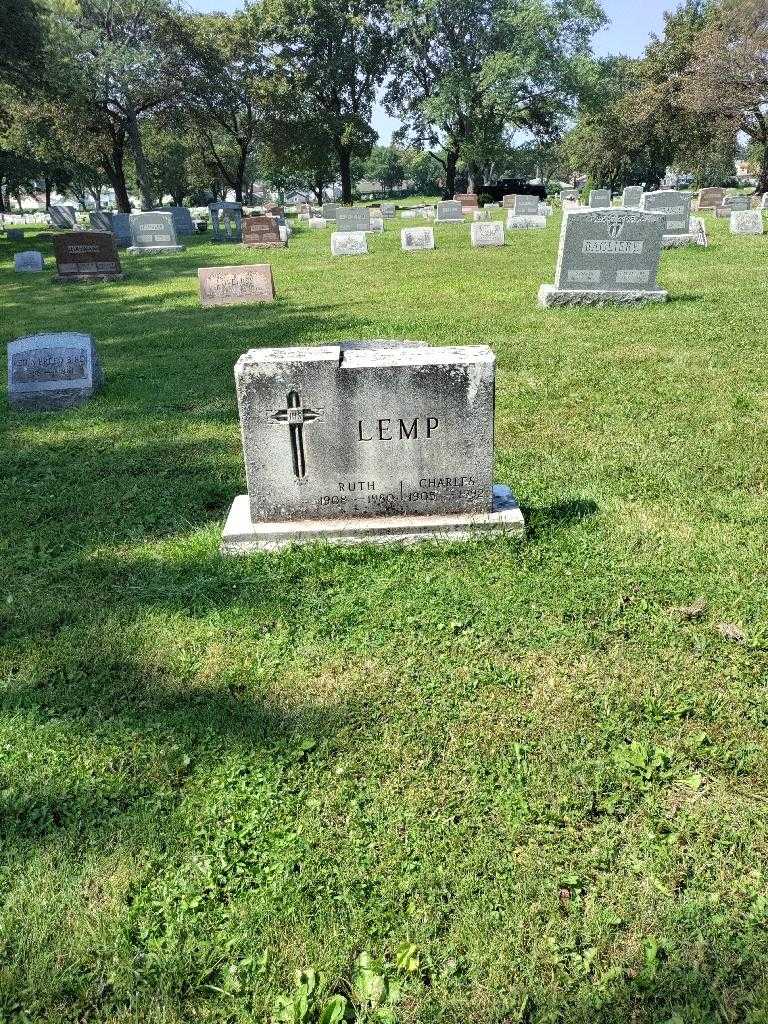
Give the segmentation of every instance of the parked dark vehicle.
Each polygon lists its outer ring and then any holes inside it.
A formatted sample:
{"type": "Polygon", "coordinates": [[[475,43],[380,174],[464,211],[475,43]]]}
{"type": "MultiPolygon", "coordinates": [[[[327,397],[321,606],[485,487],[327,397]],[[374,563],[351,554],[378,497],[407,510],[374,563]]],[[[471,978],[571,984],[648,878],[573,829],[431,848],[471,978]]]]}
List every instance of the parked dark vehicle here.
{"type": "MultiPolygon", "coordinates": [[[[491,201],[501,202],[504,195],[510,194],[527,195],[537,195],[542,202],[547,196],[545,185],[532,185],[521,179],[502,179],[492,184],[484,184],[477,189],[478,195],[491,196],[491,201]]],[[[466,191],[466,180],[457,179],[455,191],[461,193],[466,191]]]]}

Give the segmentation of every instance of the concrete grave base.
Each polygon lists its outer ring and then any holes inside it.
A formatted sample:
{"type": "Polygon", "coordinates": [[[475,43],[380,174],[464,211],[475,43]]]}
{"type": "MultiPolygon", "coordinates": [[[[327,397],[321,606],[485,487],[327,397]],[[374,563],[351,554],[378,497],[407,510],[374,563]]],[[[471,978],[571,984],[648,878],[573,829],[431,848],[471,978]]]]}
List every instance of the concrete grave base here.
{"type": "Polygon", "coordinates": [[[317,542],[343,545],[395,543],[408,544],[423,541],[455,541],[466,540],[487,532],[504,532],[522,535],[525,529],[524,517],[510,488],[497,484],[493,488],[493,512],[452,515],[423,515],[333,520],[310,520],[286,522],[252,522],[248,495],[240,495],[233,502],[223,531],[220,552],[227,555],[239,555],[257,551],[275,551],[290,545],[317,542]]]}
{"type": "Polygon", "coordinates": [[[127,277],[125,273],[114,274],[104,273],[98,273],[94,274],[86,274],[56,275],[52,278],[53,282],[62,284],[71,283],[100,282],[111,282],[124,280],[127,277]]]}
{"type": "Polygon", "coordinates": [[[179,245],[174,246],[128,246],[127,252],[134,254],[178,253],[185,250],[185,246],[179,245]]]}
{"type": "Polygon", "coordinates": [[[664,290],[585,290],[557,289],[554,285],[542,284],[538,293],[538,305],[543,308],[574,306],[595,306],[611,304],[631,305],[636,304],[665,302],[668,298],[668,292],[664,290]]]}
{"type": "Polygon", "coordinates": [[[517,214],[512,214],[507,215],[506,226],[507,230],[520,229],[541,229],[547,227],[547,219],[545,215],[527,215],[517,214]]]}
{"type": "Polygon", "coordinates": [[[690,225],[691,229],[688,233],[676,235],[664,235],[662,239],[662,248],[673,248],[689,246],[693,246],[708,247],[708,242],[705,225],[703,220],[699,218],[692,218],[690,225]]]}
{"type": "Polygon", "coordinates": [[[435,224],[455,224],[461,225],[465,223],[463,216],[461,219],[455,218],[442,219],[435,217],[435,224]]]}

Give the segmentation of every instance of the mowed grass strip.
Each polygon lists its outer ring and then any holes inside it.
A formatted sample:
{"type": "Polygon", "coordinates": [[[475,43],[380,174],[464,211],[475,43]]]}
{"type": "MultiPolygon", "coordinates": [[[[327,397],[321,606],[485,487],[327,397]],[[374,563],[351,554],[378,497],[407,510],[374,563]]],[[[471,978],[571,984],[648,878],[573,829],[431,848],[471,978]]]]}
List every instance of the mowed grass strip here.
{"type": "Polygon", "coordinates": [[[539,284],[553,281],[560,217],[544,231],[509,232],[503,249],[470,249],[469,226],[436,226],[436,251],[401,254],[398,219],[370,237],[368,257],[331,259],[329,232],[297,228],[287,250],[248,250],[195,237],[178,256],[122,256],[127,279],[113,284],[54,286],[52,245],[28,230],[24,244],[0,241],[1,340],[49,329],[92,333],[107,373],[107,389],[82,408],[58,414],[10,414],[3,405],[0,486],[0,797],[0,1019],[67,1022],[239,1022],[317,1019],[332,994],[345,995],[361,1020],[412,1022],[758,1022],[768,1015],[766,679],[768,361],[764,334],[768,238],[730,236],[727,223],[707,218],[712,247],[664,252],[659,276],[672,301],[647,308],[541,311],[534,304],[539,284]],[[516,490],[530,527],[527,540],[372,549],[308,548],[226,561],[217,554],[221,523],[244,482],[232,368],[246,348],[399,337],[441,345],[489,343],[497,354],[496,478],[516,490]],[[278,296],[272,305],[200,309],[196,268],[250,262],[271,262],[278,296]],[[302,1018],[279,1001],[296,993],[295,971],[323,972],[302,1018]],[[46,254],[44,274],[14,274],[12,252],[37,246],[46,254]]]}

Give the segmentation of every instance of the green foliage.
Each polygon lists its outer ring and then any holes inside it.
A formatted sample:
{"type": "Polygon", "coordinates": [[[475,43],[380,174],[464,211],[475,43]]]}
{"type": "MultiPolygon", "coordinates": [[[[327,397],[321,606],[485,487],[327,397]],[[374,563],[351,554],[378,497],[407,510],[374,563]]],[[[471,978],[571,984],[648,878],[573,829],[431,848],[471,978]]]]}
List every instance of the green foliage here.
{"type": "Polygon", "coordinates": [[[510,236],[499,250],[471,250],[468,226],[435,225],[435,252],[402,255],[397,225],[369,238],[370,256],[340,261],[329,256],[329,231],[296,230],[287,249],[268,251],[279,296],[271,305],[200,309],[196,268],[254,261],[252,252],[195,235],[183,253],[152,258],[123,253],[124,282],[54,288],[52,243],[28,228],[21,244],[0,238],[3,339],[50,329],[89,331],[97,341],[108,379],[104,391],[80,409],[32,416],[0,408],[0,887],[0,1012],[13,1023],[240,1024],[269,1021],[278,995],[295,996],[297,970],[323,975],[307,998],[308,1012],[365,1016],[383,1012],[402,1024],[445,1021],[607,1024],[762,1020],[768,1005],[766,667],[766,463],[765,238],[730,236],[727,222],[708,217],[711,248],[663,252],[659,276],[672,300],[658,309],[539,310],[535,289],[552,276],[561,221],[556,213],[545,230],[510,236]],[[229,560],[218,555],[221,527],[233,497],[245,490],[232,365],[250,345],[321,344],[352,337],[415,338],[436,345],[491,343],[497,358],[494,478],[512,485],[526,513],[527,539],[397,547],[312,547],[229,560]],[[34,247],[45,253],[44,274],[14,274],[12,253],[34,247]],[[745,640],[727,639],[717,624],[737,624],[745,640]]]}

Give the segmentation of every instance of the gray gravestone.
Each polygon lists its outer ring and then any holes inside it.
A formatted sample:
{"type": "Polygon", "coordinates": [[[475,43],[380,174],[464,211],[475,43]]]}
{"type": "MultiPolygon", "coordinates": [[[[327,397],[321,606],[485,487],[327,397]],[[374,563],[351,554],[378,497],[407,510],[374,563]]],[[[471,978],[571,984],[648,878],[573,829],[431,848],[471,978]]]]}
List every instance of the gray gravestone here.
{"type": "Polygon", "coordinates": [[[728,208],[730,212],[750,210],[750,198],[745,195],[734,195],[732,196],[726,196],[723,201],[723,206],[728,208]]]}
{"type": "Polygon", "coordinates": [[[622,206],[625,208],[638,208],[644,192],[643,186],[639,185],[633,185],[624,187],[622,199],[622,206]]]}
{"type": "Polygon", "coordinates": [[[242,242],[243,213],[241,204],[228,202],[211,203],[208,208],[210,215],[213,238],[213,242],[222,242],[237,243],[242,242]]]}
{"type": "Polygon", "coordinates": [[[364,232],[371,231],[371,218],[369,209],[362,207],[352,207],[338,206],[336,210],[335,224],[337,232],[364,232]]]}
{"type": "Polygon", "coordinates": [[[39,272],[43,270],[44,263],[42,254],[38,251],[27,251],[15,254],[14,261],[14,267],[16,272],[39,272]]]}
{"type": "Polygon", "coordinates": [[[646,211],[664,214],[666,219],[664,235],[682,235],[690,233],[690,214],[691,198],[689,194],[672,190],[661,190],[643,193],[639,208],[646,211]]]}
{"type": "Polygon", "coordinates": [[[109,211],[95,210],[89,212],[89,221],[91,229],[96,231],[113,233],[112,219],[112,215],[109,211]]]}
{"type": "Polygon", "coordinates": [[[322,219],[326,221],[331,220],[335,220],[337,211],[338,204],[331,202],[322,203],[321,214],[322,219]]]}
{"type": "Polygon", "coordinates": [[[118,247],[124,248],[131,244],[130,215],[123,213],[113,213],[111,219],[111,229],[117,241],[118,247]]]}
{"type": "Polygon", "coordinates": [[[407,343],[369,342],[325,346],[250,350],[237,361],[235,373],[248,492],[234,502],[224,531],[222,551],[236,552],[316,539],[355,542],[469,535],[475,526],[522,530],[522,519],[509,492],[495,494],[492,482],[495,373],[495,357],[487,346],[439,348],[407,343]]]}
{"type": "Polygon", "coordinates": [[[386,203],[381,203],[381,214],[383,219],[391,219],[395,217],[396,213],[396,209],[394,204],[386,203]]]}
{"type": "Polygon", "coordinates": [[[76,225],[76,211],[74,207],[63,205],[52,205],[49,209],[49,214],[52,226],[61,230],[71,230],[76,225]]]}
{"type": "Polygon", "coordinates": [[[6,231],[6,238],[10,241],[24,241],[24,233],[22,229],[18,228],[8,228],[6,231]]]}
{"type": "Polygon", "coordinates": [[[708,187],[700,190],[698,194],[697,205],[697,210],[713,209],[722,206],[725,195],[723,187],[708,187]]]}
{"type": "Polygon", "coordinates": [[[589,194],[589,202],[588,204],[590,208],[606,208],[611,206],[611,193],[609,189],[592,189],[589,194]]]}
{"type": "Polygon", "coordinates": [[[401,247],[402,251],[407,252],[426,250],[431,250],[435,249],[434,230],[432,227],[410,227],[401,230],[401,247]]]}
{"type": "Polygon", "coordinates": [[[437,205],[436,223],[450,223],[463,222],[464,217],[464,213],[461,202],[453,200],[439,202],[437,205]]]}
{"type": "Polygon", "coordinates": [[[71,332],[60,332],[23,337],[10,342],[8,346],[8,394],[10,406],[15,409],[33,411],[55,410],[78,405],[85,401],[103,384],[104,378],[94,341],[90,335],[71,332]]]}
{"type": "Polygon", "coordinates": [[[580,201],[581,195],[579,190],[574,188],[566,188],[561,189],[560,196],[561,203],[574,203],[578,204],[580,201]]]}
{"type": "Polygon", "coordinates": [[[472,222],[470,229],[471,245],[474,247],[488,247],[503,246],[505,242],[504,226],[501,221],[472,222]]]}
{"type": "Polygon", "coordinates": [[[512,197],[513,201],[511,208],[516,215],[529,216],[535,216],[539,214],[539,201],[538,196],[532,195],[523,195],[517,194],[512,197]]]}
{"type": "Polygon", "coordinates": [[[161,207],[149,212],[169,213],[172,219],[174,229],[177,237],[195,235],[195,229],[190,210],[182,206],[172,206],[170,207],[161,207]]]}
{"type": "Polygon", "coordinates": [[[747,235],[762,235],[764,232],[764,227],[763,218],[761,210],[751,210],[735,210],[731,212],[730,219],[730,230],[732,234],[747,235]]]}
{"type": "Polygon", "coordinates": [[[334,231],[331,236],[331,254],[334,256],[340,256],[363,255],[368,253],[366,233],[362,231],[344,232],[334,231]]]}
{"type": "Polygon", "coordinates": [[[168,252],[182,252],[184,247],[178,244],[171,214],[167,212],[151,211],[130,215],[130,225],[132,244],[129,251],[137,253],[168,252]]]}
{"type": "Polygon", "coordinates": [[[539,304],[545,306],[666,301],[667,292],[659,288],[656,281],[665,222],[665,216],[638,210],[618,208],[614,210],[570,210],[563,218],[554,286],[543,284],[539,291],[539,304]]]}

